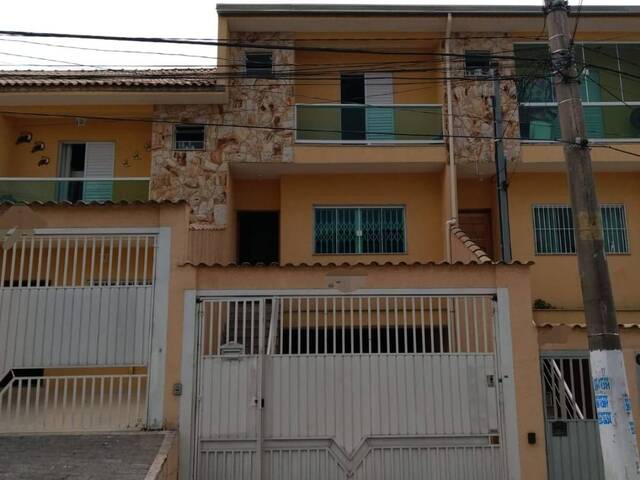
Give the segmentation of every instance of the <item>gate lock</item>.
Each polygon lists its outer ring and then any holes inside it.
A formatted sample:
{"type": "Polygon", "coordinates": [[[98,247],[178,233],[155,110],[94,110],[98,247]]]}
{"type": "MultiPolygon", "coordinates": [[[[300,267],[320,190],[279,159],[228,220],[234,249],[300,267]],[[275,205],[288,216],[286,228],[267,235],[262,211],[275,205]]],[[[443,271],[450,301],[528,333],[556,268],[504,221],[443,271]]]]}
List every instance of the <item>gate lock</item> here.
{"type": "Polygon", "coordinates": [[[487,387],[492,388],[496,387],[495,386],[495,376],[493,375],[487,375],[486,377],[487,387]]]}

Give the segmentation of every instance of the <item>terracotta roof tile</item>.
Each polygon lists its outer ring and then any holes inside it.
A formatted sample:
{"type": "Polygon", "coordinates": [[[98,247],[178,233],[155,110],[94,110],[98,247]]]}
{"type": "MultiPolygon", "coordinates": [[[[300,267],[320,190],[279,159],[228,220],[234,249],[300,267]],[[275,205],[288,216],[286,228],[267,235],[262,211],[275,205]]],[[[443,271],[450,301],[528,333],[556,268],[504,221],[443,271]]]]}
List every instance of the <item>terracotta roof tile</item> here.
{"type": "Polygon", "coordinates": [[[98,205],[107,206],[125,206],[134,205],[138,206],[143,205],[167,205],[186,204],[186,201],[182,200],[133,200],[129,201],[125,200],[115,201],[111,200],[101,201],[82,201],[76,202],[64,201],[38,201],[22,202],[8,201],[0,201],[0,207],[7,206],[12,206],[16,205],[34,207],[32,206],[41,207],[59,206],[66,207],[73,207],[94,206],[98,205]]]}
{"type": "Polygon", "coordinates": [[[437,262],[433,261],[429,262],[389,262],[391,261],[383,262],[372,261],[364,262],[343,262],[339,263],[335,262],[323,263],[319,262],[309,263],[302,262],[298,263],[287,263],[283,264],[273,263],[269,264],[259,263],[255,265],[244,263],[234,263],[236,262],[224,263],[214,262],[210,263],[185,261],[180,265],[199,267],[238,268],[304,268],[329,267],[333,268],[354,267],[398,267],[433,266],[471,266],[494,265],[519,265],[528,266],[533,265],[533,262],[526,262],[514,261],[509,263],[501,262],[493,262],[479,263],[474,261],[466,262],[457,261],[452,263],[446,262],[437,262]]]}
{"type": "Polygon", "coordinates": [[[134,70],[22,70],[0,71],[0,86],[3,92],[31,90],[55,90],[63,88],[76,90],[135,90],[139,89],[150,90],[202,90],[223,89],[217,83],[215,77],[216,70],[211,67],[201,69],[156,69],[134,70]]]}

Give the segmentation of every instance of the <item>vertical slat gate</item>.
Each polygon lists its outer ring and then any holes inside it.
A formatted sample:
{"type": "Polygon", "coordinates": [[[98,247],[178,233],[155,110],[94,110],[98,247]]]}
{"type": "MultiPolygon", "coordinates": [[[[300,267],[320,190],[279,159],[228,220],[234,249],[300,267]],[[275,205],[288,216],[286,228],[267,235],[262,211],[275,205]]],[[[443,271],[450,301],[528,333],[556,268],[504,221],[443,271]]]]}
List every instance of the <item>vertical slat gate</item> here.
{"type": "Polygon", "coordinates": [[[470,295],[283,295],[260,299],[245,297],[204,299],[200,305],[200,349],[197,466],[200,478],[277,479],[312,478],[466,478],[479,480],[501,478],[505,473],[496,356],[495,302],[492,296],[470,295]],[[230,461],[238,467],[230,474],[230,461]],[[264,416],[259,415],[264,400],[264,416]]]}
{"type": "Polygon", "coordinates": [[[549,475],[549,480],[604,480],[604,469],[601,453],[596,410],[590,374],[589,358],[587,352],[542,352],[541,369],[546,429],[546,440],[549,475]]]}
{"type": "Polygon", "coordinates": [[[0,431],[28,430],[35,431],[68,430],[88,428],[121,429],[125,424],[132,428],[145,426],[147,381],[129,373],[110,381],[110,376],[79,373],[74,375],[48,373],[47,369],[77,368],[139,367],[145,372],[149,360],[154,301],[154,288],[157,236],[150,234],[35,234],[21,237],[11,246],[0,250],[0,381],[5,382],[1,385],[0,410],[0,431]],[[138,409],[138,400],[145,402],[144,415],[129,416],[115,415],[112,423],[102,422],[96,416],[103,405],[107,409],[108,399],[97,394],[100,388],[114,389],[118,406],[126,405],[138,409]],[[71,411],[80,409],[85,417],[95,416],[80,423],[58,421],[53,413],[60,402],[71,411]],[[38,408],[43,410],[43,420],[36,422],[18,410],[11,410],[7,404],[13,401],[15,408],[38,408]],[[105,405],[91,403],[90,396],[101,399],[105,405]],[[23,373],[24,369],[43,370],[43,373],[23,373]],[[144,396],[137,396],[140,388],[144,396]]]}

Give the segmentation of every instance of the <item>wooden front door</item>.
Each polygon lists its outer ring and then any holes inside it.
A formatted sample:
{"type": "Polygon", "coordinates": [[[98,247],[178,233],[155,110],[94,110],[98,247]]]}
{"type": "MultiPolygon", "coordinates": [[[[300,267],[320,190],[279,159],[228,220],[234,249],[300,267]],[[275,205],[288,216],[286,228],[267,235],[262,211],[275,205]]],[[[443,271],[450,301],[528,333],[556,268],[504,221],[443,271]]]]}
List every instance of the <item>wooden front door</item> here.
{"type": "Polygon", "coordinates": [[[486,252],[489,256],[493,256],[493,240],[492,217],[490,208],[480,210],[460,210],[459,215],[459,226],[470,239],[486,252]]]}

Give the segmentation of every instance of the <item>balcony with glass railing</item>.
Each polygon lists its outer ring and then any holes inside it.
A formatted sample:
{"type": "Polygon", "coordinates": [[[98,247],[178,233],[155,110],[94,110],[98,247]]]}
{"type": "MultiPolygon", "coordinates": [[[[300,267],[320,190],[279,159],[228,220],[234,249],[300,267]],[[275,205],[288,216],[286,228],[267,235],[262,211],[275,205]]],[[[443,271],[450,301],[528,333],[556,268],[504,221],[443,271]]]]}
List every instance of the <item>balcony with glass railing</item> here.
{"type": "Polygon", "coordinates": [[[115,178],[99,177],[93,178],[81,177],[0,177],[0,203],[9,202],[13,203],[46,202],[51,201],[58,202],[65,201],[74,203],[81,202],[120,202],[145,201],[149,199],[149,177],[119,177],[115,178]]]}
{"type": "MultiPolygon", "coordinates": [[[[590,141],[597,141],[635,142],[640,141],[640,102],[633,105],[589,104],[584,103],[583,108],[586,132],[590,141]]],[[[560,129],[557,104],[521,104],[519,108],[521,139],[533,141],[552,141],[560,138],[560,129]]]]}
{"type": "Polygon", "coordinates": [[[426,144],[443,142],[443,129],[442,106],[431,104],[395,104],[391,105],[349,104],[296,104],[296,143],[357,144],[385,144],[389,143],[426,144]]]}
{"type": "MultiPolygon", "coordinates": [[[[640,70],[640,43],[601,43],[587,42],[574,45],[574,54],[580,70],[580,94],[583,106],[586,135],[591,142],[638,142],[640,138],[640,84],[635,78],[640,70]]],[[[520,135],[523,140],[535,142],[553,141],[560,137],[557,101],[549,59],[550,55],[546,44],[516,44],[514,50],[516,57],[520,127],[520,135]]]]}

